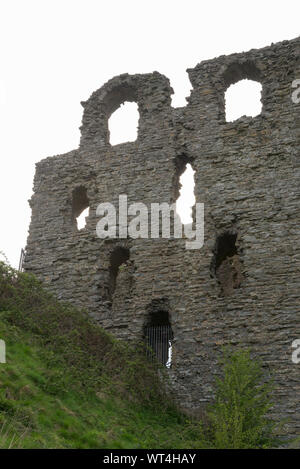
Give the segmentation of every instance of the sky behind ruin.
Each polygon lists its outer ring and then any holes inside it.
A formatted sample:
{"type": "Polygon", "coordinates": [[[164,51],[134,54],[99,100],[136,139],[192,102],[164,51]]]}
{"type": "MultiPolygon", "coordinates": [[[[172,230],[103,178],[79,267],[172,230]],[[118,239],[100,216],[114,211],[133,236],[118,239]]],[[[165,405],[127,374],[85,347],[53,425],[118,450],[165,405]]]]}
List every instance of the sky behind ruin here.
{"type": "MultiPolygon", "coordinates": [[[[80,104],[109,79],[122,73],[148,73],[156,70],[168,77],[175,92],[172,103],[174,107],[186,105],[185,97],[189,96],[191,87],[186,70],[201,61],[222,55],[266,46],[274,42],[295,38],[299,35],[300,2],[296,0],[254,0],[250,2],[213,0],[208,1],[194,0],[58,0],[1,0],[0,7],[0,136],[1,212],[0,251],[4,252],[13,266],[17,266],[21,248],[25,247],[30,218],[30,209],[27,201],[31,197],[35,163],[46,157],[67,152],[78,147],[80,135],[79,129],[83,110],[80,104]]],[[[251,91],[242,97],[249,107],[254,103],[251,91]]],[[[238,107],[242,101],[239,96],[236,100],[238,107]]]]}

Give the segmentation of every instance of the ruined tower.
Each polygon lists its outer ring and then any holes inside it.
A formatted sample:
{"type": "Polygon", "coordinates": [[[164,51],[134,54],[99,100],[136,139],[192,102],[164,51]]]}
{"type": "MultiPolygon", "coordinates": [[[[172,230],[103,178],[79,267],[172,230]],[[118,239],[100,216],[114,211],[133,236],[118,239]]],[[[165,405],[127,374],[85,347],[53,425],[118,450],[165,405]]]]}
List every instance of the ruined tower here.
{"type": "Polygon", "coordinates": [[[277,418],[290,417],[289,430],[294,434],[300,431],[299,380],[300,366],[291,361],[293,340],[300,338],[299,289],[300,254],[299,241],[299,176],[300,104],[291,100],[293,80],[300,78],[300,38],[259,49],[206,61],[187,71],[193,88],[186,107],[172,109],[170,80],[158,73],[118,76],[109,81],[82,104],[84,109],[79,148],[66,154],[44,159],[37,164],[31,205],[32,215],[24,269],[37,275],[62,299],[86,308],[97,322],[121,339],[143,339],[147,327],[166,326],[169,331],[168,340],[172,340],[172,365],[169,372],[177,397],[184,407],[196,409],[210,400],[219,357],[223,345],[250,347],[254,355],[261,358],[265,367],[274,370],[276,386],[276,405],[272,412],[277,418]],[[97,207],[102,201],[118,205],[119,194],[127,194],[129,202],[174,202],[178,196],[179,180],[187,162],[195,169],[195,201],[205,203],[205,243],[200,250],[186,250],[184,239],[99,239],[96,235],[97,207]],[[254,118],[243,117],[233,122],[225,121],[224,93],[229,86],[244,78],[259,81],[262,86],[262,112],[254,118]],[[112,146],[109,142],[108,119],[123,101],[137,102],[139,111],[139,127],[137,141],[112,146]],[[86,206],[90,209],[85,228],[79,231],[75,219],[86,206]]]}

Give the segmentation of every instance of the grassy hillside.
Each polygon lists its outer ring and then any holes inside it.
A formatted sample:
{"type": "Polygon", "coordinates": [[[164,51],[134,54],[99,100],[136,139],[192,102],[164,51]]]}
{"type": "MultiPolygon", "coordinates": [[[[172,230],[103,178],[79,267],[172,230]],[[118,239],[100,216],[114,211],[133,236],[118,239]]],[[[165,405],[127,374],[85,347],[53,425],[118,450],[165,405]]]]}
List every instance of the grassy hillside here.
{"type": "Polygon", "coordinates": [[[273,434],[275,426],[266,416],[272,404],[269,399],[270,389],[268,383],[261,384],[265,379],[260,364],[250,356],[249,351],[239,350],[223,355],[223,376],[216,381],[216,401],[207,411],[205,427],[200,422],[190,421],[176,407],[162,382],[167,371],[161,367],[160,379],[154,366],[146,360],[144,347],[140,344],[129,345],[117,340],[90,321],[87,313],[78,310],[69,304],[60,302],[43,287],[33,276],[19,273],[0,262],[0,338],[6,342],[6,364],[0,364],[0,448],[192,448],[266,448],[277,444],[273,434]]]}
{"type": "Polygon", "coordinates": [[[67,304],[60,303],[44,289],[35,278],[25,274],[20,274],[0,263],[0,338],[6,341],[7,355],[7,364],[0,364],[0,448],[10,447],[29,448],[162,448],[199,447],[197,425],[189,423],[178,411],[164,392],[154,369],[145,359],[143,350],[138,347],[131,347],[115,339],[100,328],[92,324],[86,315],[67,304]]]}

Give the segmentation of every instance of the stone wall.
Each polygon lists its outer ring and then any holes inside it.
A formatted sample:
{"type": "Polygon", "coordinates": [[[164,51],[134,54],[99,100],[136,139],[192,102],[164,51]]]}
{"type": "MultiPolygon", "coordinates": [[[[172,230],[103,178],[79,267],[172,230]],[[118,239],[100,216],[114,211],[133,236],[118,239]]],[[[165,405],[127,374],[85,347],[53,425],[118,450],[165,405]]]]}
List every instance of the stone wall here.
{"type": "Polygon", "coordinates": [[[84,110],[79,148],[69,153],[45,159],[37,164],[34,185],[34,194],[30,202],[32,213],[25,265],[26,270],[37,275],[62,299],[87,308],[94,319],[118,337],[126,339],[141,339],[150,313],[158,308],[168,312],[174,336],[172,366],[169,371],[176,394],[183,407],[195,410],[211,400],[213,382],[218,370],[217,362],[224,344],[251,347],[253,355],[261,358],[266,368],[274,371],[276,384],[276,405],[272,411],[275,417],[290,417],[289,433],[300,433],[299,375],[300,365],[293,364],[291,358],[293,340],[300,338],[299,291],[300,252],[299,247],[299,179],[300,105],[291,102],[292,81],[300,77],[300,38],[261,49],[202,62],[188,72],[193,89],[184,108],[171,108],[172,89],[167,78],[158,73],[131,76],[126,74],[113,78],[83,103],[84,110]],[[205,243],[200,250],[186,250],[184,239],[127,239],[101,240],[96,235],[96,207],[102,202],[118,203],[119,194],[128,194],[128,202],[174,202],[178,196],[179,178],[187,162],[195,169],[195,201],[205,203],[205,243]],[[255,118],[243,117],[231,123],[225,121],[224,94],[228,86],[244,78],[256,80],[262,84],[262,113],[255,118]],[[140,115],[138,139],[134,142],[111,146],[109,142],[108,119],[123,101],[137,101],[140,115]],[[116,279],[112,280],[117,248],[128,256],[116,279]],[[74,218],[88,204],[90,209],[86,227],[79,231],[74,218]]]}

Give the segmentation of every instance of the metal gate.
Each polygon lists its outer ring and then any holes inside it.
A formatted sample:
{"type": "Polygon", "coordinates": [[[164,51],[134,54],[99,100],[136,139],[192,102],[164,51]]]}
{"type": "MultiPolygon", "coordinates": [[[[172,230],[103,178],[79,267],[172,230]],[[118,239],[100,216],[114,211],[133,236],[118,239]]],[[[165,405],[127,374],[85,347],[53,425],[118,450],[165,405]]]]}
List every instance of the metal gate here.
{"type": "Polygon", "coordinates": [[[157,361],[169,368],[171,366],[172,344],[173,335],[172,330],[170,325],[157,325],[153,326],[147,326],[145,329],[145,336],[147,348],[147,357],[152,361],[157,361]]]}

